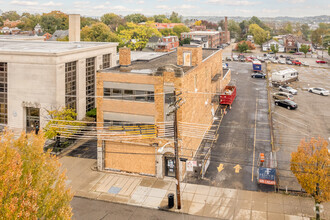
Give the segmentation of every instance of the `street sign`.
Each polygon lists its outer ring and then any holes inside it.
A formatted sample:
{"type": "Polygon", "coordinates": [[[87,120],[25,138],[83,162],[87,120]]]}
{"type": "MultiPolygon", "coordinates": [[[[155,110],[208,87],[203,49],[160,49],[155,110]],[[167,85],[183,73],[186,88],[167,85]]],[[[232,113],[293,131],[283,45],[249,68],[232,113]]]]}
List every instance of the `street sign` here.
{"type": "Polygon", "coordinates": [[[239,173],[240,172],[240,168],[241,169],[243,168],[238,164],[233,168],[235,169],[235,173],[239,173]]]}
{"type": "Polygon", "coordinates": [[[223,164],[220,163],[218,167],[217,168],[217,169],[219,173],[224,169],[223,164]]]}
{"type": "Polygon", "coordinates": [[[273,168],[268,168],[260,167],[258,171],[259,175],[258,176],[258,183],[260,183],[270,185],[275,185],[276,183],[276,170],[273,168]]]}

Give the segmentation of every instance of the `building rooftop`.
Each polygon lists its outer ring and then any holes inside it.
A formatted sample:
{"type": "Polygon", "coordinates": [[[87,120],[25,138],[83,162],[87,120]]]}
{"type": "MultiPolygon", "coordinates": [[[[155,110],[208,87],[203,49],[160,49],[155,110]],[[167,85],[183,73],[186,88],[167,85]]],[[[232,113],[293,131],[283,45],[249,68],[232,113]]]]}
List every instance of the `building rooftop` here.
{"type": "MultiPolygon", "coordinates": [[[[119,66],[114,67],[102,70],[102,72],[121,73],[131,73],[150,74],[155,73],[159,67],[162,67],[166,65],[172,65],[177,66],[177,53],[175,50],[174,52],[164,53],[152,52],[154,53],[144,52],[132,52],[131,55],[132,64],[128,67],[122,68],[119,66]]],[[[203,48],[203,60],[207,58],[217,51],[219,49],[207,49],[203,48]]],[[[186,72],[194,67],[184,67],[180,66],[183,70],[183,72],[186,72]]]]}
{"type": "Polygon", "coordinates": [[[185,32],[180,34],[196,35],[211,35],[218,34],[221,32],[217,31],[195,31],[191,32],[185,32]]]}
{"type": "Polygon", "coordinates": [[[110,45],[117,46],[119,43],[103,42],[63,42],[53,41],[55,42],[49,41],[20,41],[0,40],[0,53],[8,52],[15,53],[15,52],[20,53],[42,53],[55,54],[73,51],[77,51],[86,49],[91,48],[99,47],[101,48],[106,45],[110,45]]]}
{"type": "Polygon", "coordinates": [[[23,35],[0,35],[0,40],[43,40],[44,38],[44,36],[40,36],[34,35],[35,36],[23,35]]]}

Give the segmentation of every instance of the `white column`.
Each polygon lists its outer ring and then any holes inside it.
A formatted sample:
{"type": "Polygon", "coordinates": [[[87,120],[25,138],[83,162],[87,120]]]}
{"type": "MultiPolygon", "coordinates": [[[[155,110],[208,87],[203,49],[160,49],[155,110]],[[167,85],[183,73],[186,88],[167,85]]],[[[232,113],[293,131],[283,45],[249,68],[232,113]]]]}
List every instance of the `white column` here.
{"type": "Polygon", "coordinates": [[[77,115],[78,120],[80,120],[85,117],[86,111],[86,59],[82,59],[77,61],[77,93],[76,91],[77,99],[77,111],[78,117],[77,115]]]}

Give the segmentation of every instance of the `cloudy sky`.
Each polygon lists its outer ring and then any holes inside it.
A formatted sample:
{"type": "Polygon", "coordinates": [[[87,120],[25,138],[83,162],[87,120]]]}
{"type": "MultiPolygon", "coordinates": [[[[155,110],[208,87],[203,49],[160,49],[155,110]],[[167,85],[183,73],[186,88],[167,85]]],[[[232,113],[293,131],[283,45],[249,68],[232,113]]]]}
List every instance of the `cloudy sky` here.
{"type": "Polygon", "coordinates": [[[81,1],[73,0],[55,0],[51,1],[43,0],[0,0],[0,10],[4,11],[15,10],[19,12],[26,12],[35,13],[48,12],[54,10],[60,10],[66,13],[78,13],[82,15],[93,16],[100,16],[105,13],[112,12],[123,15],[134,13],[142,13],[146,15],[163,14],[170,14],[173,10],[184,16],[194,15],[217,16],[252,16],[252,15],[269,17],[280,16],[292,16],[296,17],[322,15],[330,15],[330,2],[327,0],[111,0],[107,1],[97,0],[85,0],[81,1]]]}

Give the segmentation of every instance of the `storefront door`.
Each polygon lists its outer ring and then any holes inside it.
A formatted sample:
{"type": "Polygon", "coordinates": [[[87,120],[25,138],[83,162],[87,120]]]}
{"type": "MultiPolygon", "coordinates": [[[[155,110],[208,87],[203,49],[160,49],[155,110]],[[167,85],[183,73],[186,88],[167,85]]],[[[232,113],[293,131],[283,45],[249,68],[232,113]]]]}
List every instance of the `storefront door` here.
{"type": "Polygon", "coordinates": [[[173,157],[165,157],[165,176],[174,177],[175,177],[175,158],[173,157]]]}
{"type": "Polygon", "coordinates": [[[29,132],[34,131],[37,125],[40,127],[40,110],[39,108],[27,107],[26,108],[26,132],[29,132]]]}

